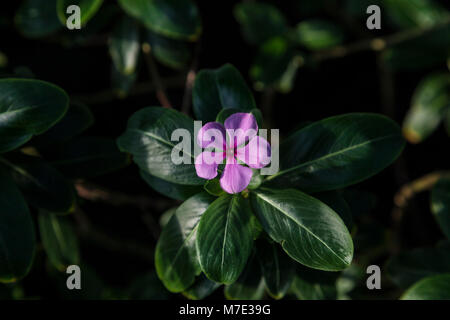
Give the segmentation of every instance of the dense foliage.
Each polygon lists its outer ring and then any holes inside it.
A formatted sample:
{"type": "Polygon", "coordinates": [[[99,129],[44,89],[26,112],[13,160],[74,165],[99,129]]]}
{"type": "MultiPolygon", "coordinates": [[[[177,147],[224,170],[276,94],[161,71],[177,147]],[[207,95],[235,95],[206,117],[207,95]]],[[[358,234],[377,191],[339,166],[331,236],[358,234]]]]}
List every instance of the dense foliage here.
{"type": "MultiPolygon", "coordinates": [[[[214,64],[203,64],[202,57],[208,55],[208,13],[200,0],[127,0],[109,1],[23,0],[12,9],[13,17],[0,13],[0,32],[11,32],[10,44],[0,51],[0,298],[15,299],[42,297],[125,299],[156,299],[177,298],[202,299],[210,296],[231,299],[358,299],[362,298],[409,299],[450,299],[450,171],[448,157],[442,153],[444,167],[425,156],[433,172],[416,171],[416,160],[406,148],[428,144],[438,152],[447,151],[450,133],[450,14],[443,4],[433,0],[315,1],[289,1],[281,6],[279,2],[247,1],[234,3],[228,22],[240,30],[245,48],[233,47],[243,58],[230,64],[226,56],[214,56],[214,64]],[[184,128],[191,138],[183,143],[193,149],[198,141],[194,120],[224,125],[234,116],[254,118],[255,128],[268,129],[272,163],[279,154],[279,172],[264,176],[257,167],[245,167],[250,176],[242,191],[230,192],[221,180],[228,167],[219,165],[213,178],[203,179],[194,163],[196,155],[178,147],[172,132],[184,128]],[[327,70],[342,59],[367,53],[361,60],[379,71],[379,93],[359,98],[356,86],[346,93],[345,98],[321,110],[319,105],[309,107],[294,93],[302,89],[298,82],[314,74],[327,78],[327,70]],[[47,64],[39,74],[26,65],[31,56],[31,46],[78,53],[69,63],[88,72],[92,79],[77,79],[83,89],[93,87],[90,94],[77,94],[71,74],[47,64]],[[403,75],[421,80],[404,86],[410,108],[395,106],[394,78],[403,75]],[[71,265],[81,265],[83,291],[66,289],[66,268],[71,265]],[[368,5],[375,4],[381,6],[383,29],[370,31],[365,26],[368,5]],[[67,5],[76,4],[81,8],[81,30],[66,29],[67,5]],[[366,284],[368,265],[381,266],[382,289],[370,291],[366,284]],[[416,224],[405,221],[407,213],[414,212],[414,200],[422,212],[416,224]],[[428,240],[409,242],[420,227],[428,240]],[[174,149],[190,162],[179,164],[173,162],[174,149]],[[108,61],[89,54],[99,48],[109,55],[108,61]],[[340,106],[355,98],[359,106],[351,111],[340,106]],[[25,49],[21,60],[9,55],[20,45],[25,49]],[[110,81],[108,89],[99,93],[98,79],[110,81]],[[280,141],[270,136],[270,129],[280,129],[280,141]],[[430,190],[426,198],[416,199],[417,193],[430,190]],[[297,111],[282,106],[287,100],[297,111]],[[107,269],[99,260],[109,261],[107,269]],[[404,172],[414,167],[412,176],[404,172]],[[148,70],[149,82],[142,76],[148,70]]],[[[317,86],[312,94],[324,97],[337,88],[317,86]]],[[[334,83],[333,87],[344,87],[345,74],[342,83],[334,83]]],[[[217,40],[220,45],[228,45],[227,39],[217,40]]]]}

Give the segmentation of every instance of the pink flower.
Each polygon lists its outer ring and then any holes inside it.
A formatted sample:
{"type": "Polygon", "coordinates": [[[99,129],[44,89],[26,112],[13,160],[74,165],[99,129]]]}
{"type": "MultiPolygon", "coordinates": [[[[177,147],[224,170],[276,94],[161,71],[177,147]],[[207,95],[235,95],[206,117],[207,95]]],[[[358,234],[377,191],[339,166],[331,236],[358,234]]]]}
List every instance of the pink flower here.
{"type": "Polygon", "coordinates": [[[220,180],[220,184],[223,190],[230,194],[242,192],[249,184],[253,173],[251,168],[259,169],[269,164],[271,155],[271,148],[267,140],[261,137],[257,136],[258,126],[255,117],[250,113],[235,113],[225,120],[224,126],[217,122],[210,122],[204,125],[200,130],[197,137],[197,142],[200,147],[208,149],[196,157],[195,164],[197,175],[202,178],[210,180],[217,176],[218,165],[222,163],[226,158],[226,165],[220,180]],[[249,167],[239,164],[238,160],[248,165],[249,167]]]}

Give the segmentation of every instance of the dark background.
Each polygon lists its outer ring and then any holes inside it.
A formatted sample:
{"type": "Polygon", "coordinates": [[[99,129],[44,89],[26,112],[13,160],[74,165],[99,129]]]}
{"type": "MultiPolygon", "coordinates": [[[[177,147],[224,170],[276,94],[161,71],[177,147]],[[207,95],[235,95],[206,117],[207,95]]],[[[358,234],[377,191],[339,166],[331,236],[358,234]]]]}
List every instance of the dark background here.
{"type": "MultiPolygon", "coordinates": [[[[326,117],[351,112],[363,112],[386,113],[382,101],[380,77],[376,62],[376,53],[364,52],[341,58],[326,61],[314,68],[302,68],[298,73],[293,90],[288,94],[277,94],[273,103],[274,109],[272,118],[273,128],[279,128],[284,136],[301,122],[319,120],[326,117]]],[[[12,19],[20,1],[15,5],[1,9],[0,49],[8,56],[10,71],[21,66],[27,67],[37,78],[57,84],[67,91],[71,97],[80,99],[109,89],[111,61],[106,44],[101,42],[88,46],[64,46],[56,41],[26,39],[15,30],[12,19]]],[[[450,162],[449,150],[449,138],[441,127],[426,142],[416,145],[408,144],[397,163],[360,185],[361,189],[373,192],[377,198],[377,204],[370,218],[386,227],[390,227],[394,193],[405,183],[426,173],[440,169],[448,169],[450,162]]],[[[240,27],[233,16],[233,7],[239,1],[197,1],[203,22],[202,43],[198,68],[216,68],[226,63],[231,63],[239,69],[249,84],[248,71],[256,52],[256,48],[248,45],[242,38],[240,27]]],[[[103,280],[115,288],[127,285],[136,275],[151,270],[154,266],[130,255],[116,255],[90,243],[83,243],[82,256],[96,271],[103,280]]],[[[97,122],[86,134],[116,138],[125,131],[128,116],[143,107],[160,105],[154,93],[133,96],[123,99],[114,99],[104,103],[89,104],[97,122]]],[[[114,207],[106,204],[85,202],[83,207],[95,224],[113,236],[128,238],[154,245],[154,241],[134,207],[114,207]]],[[[408,209],[402,229],[402,243],[405,248],[432,245],[441,237],[440,233],[429,211],[428,192],[415,198],[413,208],[408,209]]],[[[157,220],[163,209],[177,204],[168,200],[148,187],[139,177],[137,166],[132,165],[122,170],[93,180],[100,185],[129,194],[143,194],[155,200],[155,209],[152,213],[157,220]]],[[[422,78],[431,72],[447,70],[444,65],[413,72],[396,72],[393,76],[395,99],[395,110],[391,110],[395,121],[401,124],[408,109],[413,91],[422,78]]],[[[27,293],[31,295],[53,297],[54,291],[41,276],[43,270],[35,267],[25,281],[27,293]]],[[[307,17],[296,9],[296,1],[272,1],[286,16],[292,26],[307,17]]],[[[168,89],[168,96],[176,108],[181,105],[184,87],[168,89]]],[[[382,31],[366,31],[375,35],[391,34],[394,30],[386,24],[382,15],[382,31]]],[[[149,81],[148,74],[142,59],[139,68],[139,81],[149,81]]],[[[174,75],[175,72],[158,65],[162,77],[174,75]]],[[[352,31],[348,29],[347,44],[357,40],[352,31]]],[[[261,104],[262,94],[255,91],[256,103],[261,104]]],[[[318,17],[335,19],[323,11],[318,17]]],[[[365,28],[365,20],[361,20],[361,28],[365,28]]],[[[102,31],[107,34],[112,25],[102,31]]],[[[221,289],[214,296],[221,297],[221,289]]]]}

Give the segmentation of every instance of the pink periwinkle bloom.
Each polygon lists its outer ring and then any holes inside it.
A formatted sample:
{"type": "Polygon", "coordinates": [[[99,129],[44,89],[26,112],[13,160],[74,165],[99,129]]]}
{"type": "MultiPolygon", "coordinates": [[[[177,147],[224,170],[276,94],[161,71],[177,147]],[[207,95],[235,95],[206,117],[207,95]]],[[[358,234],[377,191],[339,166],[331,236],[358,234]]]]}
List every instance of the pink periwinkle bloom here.
{"type": "Polygon", "coordinates": [[[271,155],[271,147],[267,140],[261,137],[257,136],[258,126],[255,117],[250,113],[235,113],[226,119],[223,125],[217,122],[210,122],[204,125],[199,131],[197,137],[198,146],[207,149],[195,158],[195,166],[198,177],[210,180],[215,178],[218,173],[218,165],[225,161],[225,167],[222,175],[220,179],[220,184],[223,190],[231,194],[242,192],[249,185],[253,172],[251,168],[259,169],[269,164],[271,155]],[[239,163],[238,160],[248,165],[248,167],[239,163]]]}

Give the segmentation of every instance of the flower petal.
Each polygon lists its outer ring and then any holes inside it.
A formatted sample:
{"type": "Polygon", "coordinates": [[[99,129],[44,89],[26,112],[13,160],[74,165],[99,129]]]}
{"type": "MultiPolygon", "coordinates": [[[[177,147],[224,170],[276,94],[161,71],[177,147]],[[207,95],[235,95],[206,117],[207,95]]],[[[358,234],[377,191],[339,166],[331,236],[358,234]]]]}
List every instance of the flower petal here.
{"type": "Polygon", "coordinates": [[[226,142],[226,133],[225,129],[221,123],[215,122],[209,122],[204,125],[199,131],[197,137],[197,143],[200,147],[205,148],[211,148],[211,147],[222,150],[225,150],[226,142]]]}
{"type": "Polygon", "coordinates": [[[257,122],[253,114],[249,113],[235,113],[226,119],[224,123],[227,133],[232,142],[234,140],[234,144],[232,145],[228,143],[229,146],[237,147],[250,140],[257,134],[258,128],[257,122]]]}
{"type": "Polygon", "coordinates": [[[216,177],[217,173],[218,165],[223,161],[224,157],[223,153],[218,153],[207,151],[201,153],[196,157],[195,162],[195,167],[197,175],[202,178],[210,180],[216,177]]]}
{"type": "Polygon", "coordinates": [[[233,164],[227,163],[225,167],[224,172],[220,180],[220,184],[223,190],[231,194],[238,193],[244,190],[249,184],[253,174],[252,169],[243,166],[238,164],[233,164]]]}
{"type": "Polygon", "coordinates": [[[262,168],[270,163],[271,153],[271,147],[267,140],[261,137],[255,136],[245,147],[236,149],[236,158],[245,163],[252,168],[258,169],[262,168]]]}

